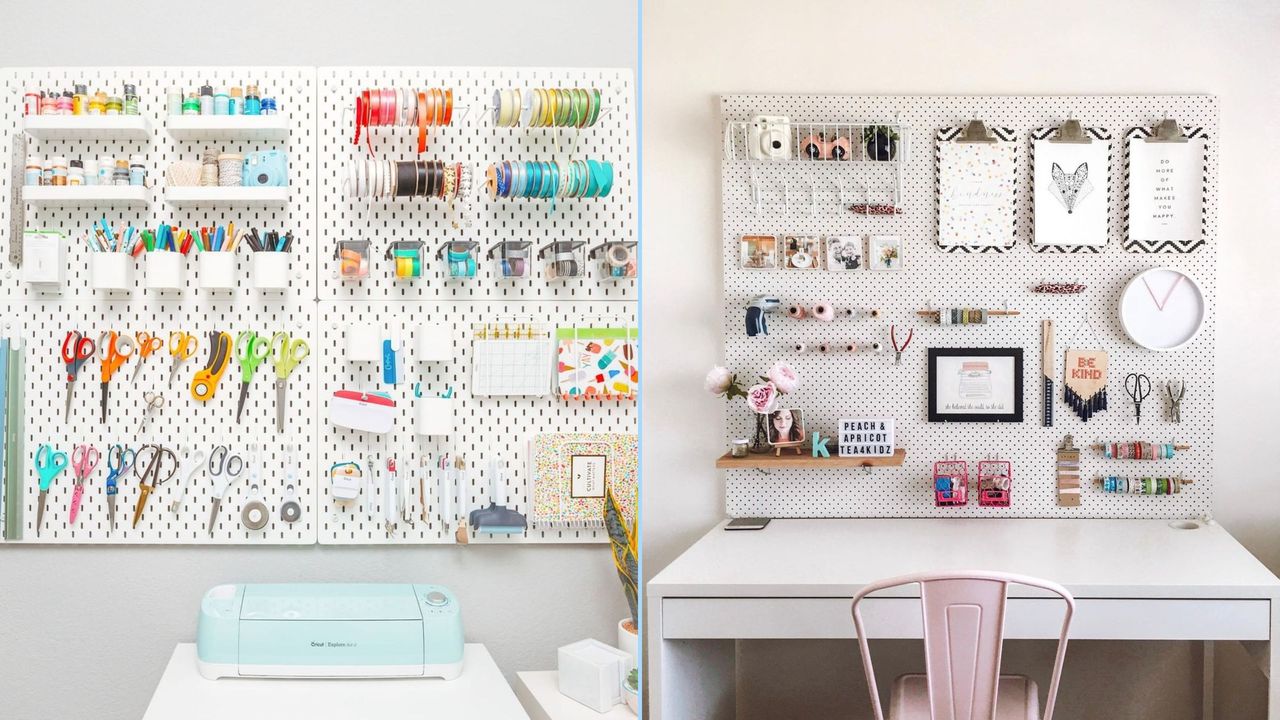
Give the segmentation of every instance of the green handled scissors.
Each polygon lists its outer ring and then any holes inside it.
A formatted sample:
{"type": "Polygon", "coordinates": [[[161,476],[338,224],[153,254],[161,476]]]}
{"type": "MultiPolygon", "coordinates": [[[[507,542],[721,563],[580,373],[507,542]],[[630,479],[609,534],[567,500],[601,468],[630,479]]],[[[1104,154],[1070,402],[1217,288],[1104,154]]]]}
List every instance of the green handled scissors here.
{"type": "Polygon", "coordinates": [[[275,353],[274,365],[276,376],[276,407],[277,433],[283,433],[286,401],[287,378],[300,363],[308,356],[310,351],[308,343],[301,338],[293,339],[287,332],[278,332],[272,338],[270,344],[275,353]]]}
{"type": "Polygon", "coordinates": [[[240,422],[242,411],[246,401],[249,387],[256,369],[270,353],[272,343],[263,335],[259,335],[253,331],[245,331],[238,334],[235,344],[236,357],[241,369],[241,376],[242,382],[237,406],[236,421],[240,422]]]}
{"type": "Polygon", "coordinates": [[[41,444],[37,450],[35,457],[35,466],[39,479],[39,489],[36,533],[38,537],[43,524],[43,517],[48,491],[54,479],[67,468],[69,461],[68,456],[65,452],[55,451],[49,444],[41,444]]]}

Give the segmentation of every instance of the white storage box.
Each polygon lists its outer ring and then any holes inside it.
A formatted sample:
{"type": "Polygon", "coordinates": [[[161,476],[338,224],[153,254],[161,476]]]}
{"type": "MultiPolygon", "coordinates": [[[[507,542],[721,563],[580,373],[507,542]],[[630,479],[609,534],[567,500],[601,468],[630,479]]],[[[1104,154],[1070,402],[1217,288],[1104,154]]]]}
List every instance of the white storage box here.
{"type": "Polygon", "coordinates": [[[594,639],[585,639],[558,649],[558,679],[560,693],[601,713],[607,712],[623,701],[623,689],[626,676],[630,669],[631,658],[628,654],[594,639]]]}

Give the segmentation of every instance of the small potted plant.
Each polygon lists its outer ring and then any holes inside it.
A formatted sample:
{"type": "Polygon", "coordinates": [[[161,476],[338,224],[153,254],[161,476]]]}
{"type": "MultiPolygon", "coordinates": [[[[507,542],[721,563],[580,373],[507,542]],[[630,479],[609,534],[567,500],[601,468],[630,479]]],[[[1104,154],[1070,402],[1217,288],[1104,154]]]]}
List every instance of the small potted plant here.
{"type": "Polygon", "coordinates": [[[635,665],[638,660],[638,547],[635,520],[626,518],[612,488],[608,488],[604,509],[604,522],[609,536],[615,567],[629,607],[630,615],[618,622],[618,648],[630,654],[635,665]]]}
{"type": "Polygon", "coordinates": [[[628,675],[624,687],[624,695],[625,703],[630,710],[637,715],[639,714],[639,692],[638,669],[632,669],[628,675]]]}
{"type": "Polygon", "coordinates": [[[877,161],[891,161],[896,159],[899,137],[898,133],[888,126],[878,125],[864,128],[863,133],[863,138],[866,154],[869,159],[877,161]]]}

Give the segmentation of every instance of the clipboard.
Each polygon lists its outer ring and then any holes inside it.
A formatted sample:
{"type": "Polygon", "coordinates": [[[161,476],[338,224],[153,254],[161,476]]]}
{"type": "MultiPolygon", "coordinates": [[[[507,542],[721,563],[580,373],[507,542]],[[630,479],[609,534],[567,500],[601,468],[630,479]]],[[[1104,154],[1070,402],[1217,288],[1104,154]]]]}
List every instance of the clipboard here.
{"type": "MultiPolygon", "coordinates": [[[[936,240],[938,247],[947,252],[976,253],[997,253],[1009,251],[1016,245],[1017,221],[1017,186],[1015,132],[1008,128],[996,127],[988,129],[983,121],[974,119],[965,126],[957,126],[941,129],[936,133],[935,154],[935,168],[938,229],[936,240]],[[949,217],[944,217],[943,184],[943,148],[953,143],[959,145],[969,144],[994,146],[1007,143],[1005,151],[1009,153],[1009,166],[1007,210],[1009,217],[1008,233],[1004,241],[997,244],[944,243],[944,236],[953,230],[944,230],[944,223],[949,222],[949,217]]],[[[989,227],[988,223],[975,221],[974,226],[989,227]]]]}
{"type": "Polygon", "coordinates": [[[1111,213],[1113,188],[1110,178],[1114,150],[1113,137],[1108,129],[1097,127],[1084,127],[1076,120],[1068,118],[1060,126],[1040,128],[1030,132],[1029,165],[1032,189],[1030,196],[1032,216],[1031,234],[1028,241],[1032,249],[1039,253],[1096,254],[1102,252],[1109,243],[1112,217],[1111,213]],[[1108,234],[1107,241],[1100,245],[1080,245],[1052,244],[1036,245],[1035,240],[1035,149],[1037,141],[1046,141],[1053,143],[1090,144],[1094,142],[1107,142],[1106,164],[1107,180],[1105,198],[1108,234]]]}
{"type": "Polygon", "coordinates": [[[1184,254],[1194,252],[1206,244],[1204,218],[1207,211],[1207,199],[1209,183],[1208,142],[1209,136],[1203,127],[1180,126],[1174,119],[1165,118],[1153,128],[1135,127],[1125,132],[1126,167],[1128,171],[1122,202],[1125,209],[1123,249],[1127,252],[1140,253],[1179,253],[1184,254]],[[1143,240],[1132,238],[1132,202],[1130,186],[1132,182],[1132,149],[1135,142],[1152,143],[1188,143],[1195,140],[1201,145],[1200,230],[1196,237],[1183,240],[1143,240]]]}

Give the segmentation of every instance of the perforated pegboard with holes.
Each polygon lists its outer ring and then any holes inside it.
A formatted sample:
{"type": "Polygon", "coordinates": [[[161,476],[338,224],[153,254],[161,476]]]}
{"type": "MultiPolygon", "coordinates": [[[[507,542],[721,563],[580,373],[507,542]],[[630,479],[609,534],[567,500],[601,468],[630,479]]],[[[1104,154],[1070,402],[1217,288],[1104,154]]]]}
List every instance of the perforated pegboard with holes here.
{"type": "Polygon", "coordinates": [[[554,240],[584,240],[589,249],[607,241],[636,241],[637,237],[634,84],[630,69],[461,68],[355,67],[319,69],[319,179],[321,190],[318,217],[322,230],[315,254],[321,299],[549,300],[635,300],[637,281],[602,278],[598,262],[591,262],[585,279],[547,281],[543,261],[535,261],[533,278],[518,281],[495,278],[494,262],[485,259],[489,249],[500,240],[529,240],[535,250],[554,240]],[[348,198],[343,184],[351,161],[370,157],[365,139],[354,145],[354,99],[363,88],[429,88],[453,88],[456,103],[453,124],[431,129],[425,154],[416,154],[416,127],[377,127],[371,131],[373,153],[383,160],[429,159],[469,164],[474,174],[473,228],[454,229],[449,204],[436,200],[367,201],[348,198]],[[608,197],[556,201],[491,199],[483,184],[485,170],[490,163],[508,160],[565,160],[588,158],[612,161],[616,179],[608,197]],[[490,109],[494,91],[512,88],[595,87],[602,90],[604,109],[596,125],[585,129],[495,128],[490,109]],[[477,278],[446,281],[444,263],[434,257],[439,245],[450,240],[478,240],[482,259],[477,278]],[[337,239],[372,239],[373,257],[370,276],[357,283],[338,278],[333,250],[337,239]],[[395,280],[392,262],[382,256],[391,240],[425,240],[427,259],[424,278],[395,280]]]}
{"type": "MultiPolygon", "coordinates": [[[[841,417],[895,417],[897,444],[908,451],[904,466],[871,470],[727,471],[726,505],[729,516],[817,517],[1186,517],[1210,513],[1213,493],[1213,418],[1218,182],[1217,99],[1209,96],[803,96],[723,95],[722,120],[748,120],[756,114],[789,116],[792,121],[897,120],[909,127],[912,152],[902,168],[904,212],[896,216],[855,215],[841,206],[838,187],[866,174],[858,164],[723,162],[722,171],[726,365],[748,380],[782,358],[792,363],[802,377],[802,388],[784,401],[804,410],[807,428],[832,436],[841,417]],[[1125,212],[1120,203],[1128,176],[1123,136],[1132,126],[1152,126],[1166,116],[1207,131],[1205,245],[1191,254],[1142,254],[1123,251],[1125,212]],[[1015,131],[1018,150],[1017,244],[1006,253],[962,255],[938,250],[934,134],[940,128],[961,125],[974,117],[1015,131]],[[1109,244],[1098,254],[1043,254],[1031,249],[1030,131],[1062,122],[1069,116],[1111,132],[1109,244]],[[1021,424],[927,423],[927,347],[1022,347],[1024,420],[1021,424]],[[1192,275],[1204,289],[1208,316],[1198,339],[1178,351],[1157,353],[1133,345],[1120,327],[1116,309],[1123,286],[1141,270],[1170,266],[1192,275]],[[758,271],[738,267],[738,237],[755,233],[837,235],[898,234],[903,240],[904,268],[897,272],[758,271]],[[1012,461],[1015,480],[1010,507],[935,508],[930,485],[932,463],[952,454],[975,464],[991,455],[1012,461]],[[1100,346],[1110,353],[1109,410],[1082,423],[1061,400],[1064,350],[1100,346]],[[746,337],[743,307],[756,294],[778,294],[784,303],[828,301],[839,307],[880,308],[882,319],[822,322],[769,315],[769,336],[746,337]],[[1093,478],[1106,475],[1180,475],[1197,481],[1178,495],[1154,497],[1103,494],[1093,478]],[[1135,439],[1184,442],[1192,448],[1164,462],[1108,461],[1088,447],[1091,443],[1135,439]],[[1082,504],[1078,507],[1058,507],[1053,469],[1056,448],[1068,432],[1082,449],[1082,504]],[[943,327],[915,315],[919,309],[958,306],[1004,308],[1021,310],[1019,317],[993,318],[987,326],[943,327]],[[1055,427],[1041,427],[1041,319],[1056,321],[1055,427]],[[886,354],[794,355],[789,349],[795,342],[883,341],[886,354]],[[1138,427],[1123,381],[1127,372],[1146,372],[1153,384],[1138,427]],[[1170,378],[1188,381],[1182,424],[1171,423],[1163,384],[1170,378]],[[1040,295],[1029,290],[1041,280],[1074,280],[1089,286],[1081,296],[1040,295]],[[916,330],[900,366],[894,366],[889,324],[916,330]],[[749,186],[753,170],[765,182],[764,211],[757,215],[749,186]],[[807,182],[816,186],[817,208],[812,214],[807,182]]],[[[726,404],[727,438],[752,437],[754,419],[739,400],[726,404]]]]}
{"type": "Polygon", "coordinates": [[[285,434],[275,433],[274,374],[269,363],[257,369],[240,425],[233,419],[240,383],[239,368],[232,362],[211,402],[194,402],[187,388],[193,373],[206,362],[208,331],[286,331],[314,342],[316,303],[314,255],[316,184],[315,68],[173,68],[30,68],[0,72],[0,123],[9,138],[22,137],[22,94],[26,87],[61,90],[79,82],[117,94],[126,82],[137,85],[141,110],[151,125],[150,141],[31,141],[28,152],[72,158],[141,153],[146,156],[147,180],[157,191],[149,206],[26,206],[26,229],[58,229],[69,236],[67,284],[56,294],[40,292],[21,282],[21,271],[8,261],[9,145],[0,154],[0,245],[0,292],[7,300],[5,324],[26,342],[24,513],[23,543],[315,543],[315,360],[305,361],[289,378],[285,434]],[[124,223],[153,228],[164,222],[188,227],[215,223],[295,232],[287,292],[261,293],[249,287],[249,253],[238,255],[238,288],[227,293],[199,290],[195,257],[189,258],[182,292],[160,294],[144,289],[145,259],[136,263],[132,292],[106,295],[89,288],[89,253],[80,235],[101,216],[115,228],[124,223]],[[178,476],[152,494],[136,529],[131,524],[139,488],[132,474],[120,483],[114,532],[108,532],[104,458],[89,479],[77,523],[69,525],[67,504],[73,492],[70,469],[58,477],[48,495],[44,527],[36,534],[38,493],[33,460],[38,446],[47,442],[65,452],[83,441],[102,449],[114,442],[184,444],[207,452],[220,442],[247,459],[251,444],[261,446],[263,498],[271,511],[271,521],[263,530],[246,530],[238,519],[249,494],[247,479],[241,478],[224,499],[211,536],[206,530],[214,489],[207,472],[198,471],[177,513],[169,510],[178,476]],[[174,207],[161,195],[165,168],[176,160],[198,160],[204,147],[241,151],[283,148],[289,153],[290,198],[286,207],[174,207]],[[290,128],[286,141],[178,141],[165,130],[167,89],[174,86],[189,91],[207,83],[215,86],[257,84],[263,95],[274,97],[290,128]],[[65,369],[58,355],[65,333],[73,328],[95,337],[103,330],[149,331],[168,339],[169,331],[181,329],[198,335],[202,347],[180,370],[173,389],[166,388],[170,358],[166,348],[148,358],[136,383],[131,381],[137,359],[130,359],[110,383],[108,424],[99,423],[99,362],[87,361],[74,388],[72,420],[64,425],[65,369]],[[300,519],[290,525],[279,518],[285,492],[284,459],[288,447],[296,448],[300,519]],[[142,415],[142,390],[163,390],[167,405],[134,436],[142,415]]]}
{"type": "MultiPolygon", "coordinates": [[[[635,302],[607,301],[567,303],[493,300],[440,303],[406,302],[322,302],[317,361],[328,369],[319,387],[319,412],[326,417],[333,392],[340,389],[389,393],[396,402],[394,431],[381,435],[351,430],[322,421],[318,436],[324,470],[336,462],[359,461],[367,480],[359,498],[348,504],[335,503],[326,478],[321,480],[318,528],[321,543],[454,543],[455,523],[448,532],[442,527],[436,463],[443,453],[465,459],[464,491],[466,508],[452,502],[459,517],[490,501],[488,463],[496,457],[503,462],[505,484],[496,500],[528,516],[530,512],[529,442],[537,432],[636,432],[636,403],[625,401],[564,401],[550,391],[539,397],[472,397],[471,388],[473,326],[486,324],[529,325],[547,331],[576,325],[634,327],[637,321],[635,302]],[[403,345],[401,382],[394,386],[383,383],[381,363],[348,361],[345,340],[350,323],[372,324],[383,339],[399,335],[403,345]],[[414,435],[414,384],[421,383],[423,397],[432,397],[453,388],[453,435],[414,435]],[[412,526],[401,522],[390,538],[385,531],[382,501],[385,460],[393,455],[406,478],[412,526]],[[452,336],[453,360],[446,362],[420,362],[415,358],[414,345],[417,326],[423,322],[448,324],[452,336]],[[418,483],[421,476],[426,490],[426,521],[418,483]]],[[[605,542],[608,536],[601,530],[531,526],[524,535],[508,537],[472,533],[472,542],[605,542]]]]}

